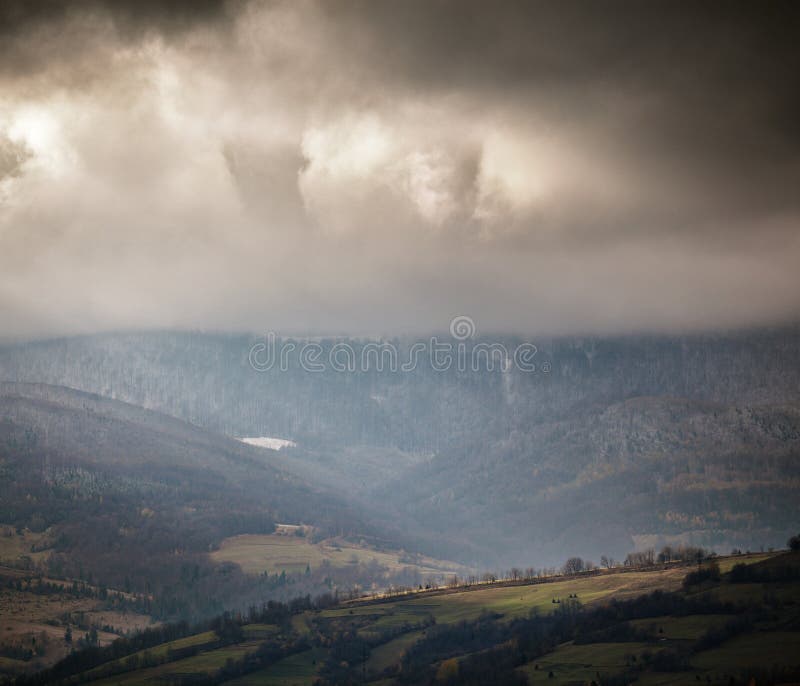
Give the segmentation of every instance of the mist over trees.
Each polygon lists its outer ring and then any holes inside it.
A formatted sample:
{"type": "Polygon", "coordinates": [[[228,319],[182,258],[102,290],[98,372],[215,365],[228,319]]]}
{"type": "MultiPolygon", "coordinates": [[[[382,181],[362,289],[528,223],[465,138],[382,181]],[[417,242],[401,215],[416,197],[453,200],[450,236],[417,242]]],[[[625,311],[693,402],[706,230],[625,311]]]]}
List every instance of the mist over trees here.
{"type": "MultiPolygon", "coordinates": [[[[537,370],[436,371],[425,357],[410,371],[305,372],[296,362],[286,370],[255,371],[248,354],[259,337],[179,333],[119,334],[56,340],[0,347],[1,378],[62,384],[152,408],[230,436],[270,436],[294,440],[299,446],[261,455],[305,482],[343,494],[365,509],[369,520],[384,528],[399,528],[407,537],[401,545],[477,564],[527,565],[534,550],[543,565],[559,565],[571,553],[622,558],[633,548],[692,545],[723,549],[780,546],[795,528],[798,512],[793,483],[798,479],[800,344],[793,329],[721,335],[562,339],[537,341],[537,370]]],[[[326,354],[341,340],[331,338],[316,341],[326,354]]],[[[390,342],[405,354],[414,341],[399,339],[390,342]]],[[[357,354],[371,341],[350,340],[357,354]]],[[[497,339],[511,350],[520,339],[497,339]]]]}

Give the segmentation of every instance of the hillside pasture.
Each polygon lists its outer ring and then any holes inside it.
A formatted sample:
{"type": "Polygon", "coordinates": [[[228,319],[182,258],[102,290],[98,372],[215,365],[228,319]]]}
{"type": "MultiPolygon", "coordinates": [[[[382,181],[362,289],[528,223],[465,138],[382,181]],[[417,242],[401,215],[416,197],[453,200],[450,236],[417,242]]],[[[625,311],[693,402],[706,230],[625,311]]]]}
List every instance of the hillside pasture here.
{"type": "Polygon", "coordinates": [[[620,673],[635,659],[639,660],[642,653],[648,650],[652,651],[652,647],[645,643],[623,642],[581,645],[565,644],[554,651],[526,665],[522,670],[528,677],[529,684],[553,684],[588,683],[598,680],[598,675],[620,673]]]}
{"type": "Polygon", "coordinates": [[[405,633],[372,650],[367,661],[366,666],[368,673],[379,673],[388,668],[398,664],[406,650],[422,638],[424,634],[423,630],[418,630],[405,633]]]}
{"type": "Polygon", "coordinates": [[[267,668],[225,683],[229,686],[311,686],[315,681],[318,668],[326,656],[325,650],[314,648],[286,657],[267,668]]]}
{"type": "Polygon", "coordinates": [[[698,639],[710,630],[719,628],[731,619],[730,615],[692,615],[681,617],[667,616],[633,620],[629,624],[639,629],[647,631],[664,639],[673,640],[693,641],[698,639]]]}
{"type": "Polygon", "coordinates": [[[97,686],[138,686],[142,684],[157,684],[177,678],[188,680],[195,676],[200,677],[212,674],[224,666],[229,659],[235,661],[244,657],[247,653],[254,652],[260,644],[254,640],[200,653],[194,656],[165,663],[159,666],[137,670],[109,677],[93,682],[97,686]]]}
{"type": "MultiPolygon", "coordinates": [[[[374,612],[379,609],[384,615],[392,608],[396,618],[404,614],[415,615],[427,613],[433,616],[438,624],[477,619],[483,612],[496,612],[508,618],[527,616],[531,611],[547,613],[559,607],[560,603],[569,599],[569,595],[575,595],[580,603],[589,605],[616,598],[620,599],[632,597],[656,590],[678,590],[687,571],[685,567],[672,567],[665,570],[605,574],[560,580],[544,583],[512,585],[488,585],[438,593],[422,593],[370,605],[353,605],[353,609],[374,612]]],[[[342,609],[329,611],[341,613],[342,609]]]]}
{"type": "Polygon", "coordinates": [[[228,561],[239,565],[247,574],[304,572],[307,567],[316,569],[326,562],[332,566],[341,568],[359,564],[368,564],[375,562],[395,573],[409,567],[416,569],[422,576],[438,577],[463,573],[464,568],[456,563],[438,560],[422,556],[407,557],[400,551],[381,551],[339,539],[329,539],[316,544],[306,537],[271,534],[267,535],[246,534],[227,538],[211,556],[216,561],[228,561]]]}

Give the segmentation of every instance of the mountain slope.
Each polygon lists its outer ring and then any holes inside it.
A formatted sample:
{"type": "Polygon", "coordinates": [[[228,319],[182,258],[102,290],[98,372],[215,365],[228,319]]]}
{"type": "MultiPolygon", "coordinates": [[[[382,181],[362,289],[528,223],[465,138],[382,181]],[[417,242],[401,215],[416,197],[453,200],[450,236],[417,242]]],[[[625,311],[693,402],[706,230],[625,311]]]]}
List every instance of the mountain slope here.
{"type": "MultiPolygon", "coordinates": [[[[307,484],[268,463],[270,452],[210,433],[178,420],[123,403],[68,389],[39,385],[1,384],[0,393],[0,522],[46,535],[42,548],[49,550],[45,570],[58,575],[98,580],[104,584],[173,599],[177,613],[180,603],[202,606],[199,577],[205,576],[210,589],[221,566],[212,564],[206,555],[225,537],[242,533],[272,533],[276,521],[312,523],[321,532],[371,534],[375,530],[339,499],[307,484]]],[[[208,610],[220,610],[224,602],[220,592],[208,610]]],[[[228,569],[227,576],[234,580],[238,573],[228,569]]],[[[172,614],[165,605],[161,613],[172,614]]]]}
{"type": "MultiPolygon", "coordinates": [[[[797,519],[797,412],[800,402],[800,331],[787,328],[713,335],[536,340],[539,371],[530,374],[519,370],[436,371],[424,354],[414,371],[305,372],[297,363],[260,374],[249,365],[248,354],[257,337],[182,333],[117,334],[9,345],[0,349],[0,378],[64,383],[154,408],[228,435],[281,437],[297,441],[298,447],[270,456],[272,464],[367,511],[370,522],[428,553],[487,566],[508,563],[558,564],[571,553],[623,555],[633,547],[668,540],[687,540],[711,546],[752,548],[781,544],[797,519]]],[[[368,340],[346,340],[359,358],[368,340]]],[[[325,360],[337,339],[318,340],[325,360]]],[[[496,340],[511,350],[520,339],[501,337],[496,340]]],[[[395,340],[402,356],[415,341],[395,340]]]]}
{"type": "MultiPolygon", "coordinates": [[[[275,436],[293,439],[307,447],[370,445],[430,454],[488,433],[500,437],[517,428],[574,416],[593,407],[612,405],[630,398],[654,396],[743,405],[800,404],[800,330],[794,328],[713,335],[546,339],[530,338],[539,348],[535,361],[541,366],[547,363],[550,372],[528,373],[513,369],[459,373],[454,367],[445,372],[434,370],[426,353],[413,371],[395,373],[370,369],[353,373],[304,371],[293,356],[287,369],[256,372],[249,364],[250,348],[264,339],[255,336],[167,332],[98,335],[0,346],[0,379],[61,385],[115,398],[181,418],[219,433],[237,436],[275,436]]],[[[360,360],[366,340],[332,339],[315,340],[322,348],[325,361],[336,342],[350,344],[360,360]]],[[[509,351],[522,341],[511,336],[474,342],[502,343],[509,351]]],[[[391,340],[405,360],[409,349],[417,340],[391,340]]]]}
{"type": "Polygon", "coordinates": [[[636,398],[559,421],[544,423],[511,433],[507,438],[466,444],[445,452],[374,493],[373,498],[442,533],[469,531],[473,538],[484,541],[488,550],[518,564],[528,561],[554,563],[571,554],[620,556],[636,546],[683,542],[728,549],[733,546],[780,545],[800,521],[800,504],[795,496],[800,488],[800,409],[794,406],[740,407],[667,398],[636,398]]]}

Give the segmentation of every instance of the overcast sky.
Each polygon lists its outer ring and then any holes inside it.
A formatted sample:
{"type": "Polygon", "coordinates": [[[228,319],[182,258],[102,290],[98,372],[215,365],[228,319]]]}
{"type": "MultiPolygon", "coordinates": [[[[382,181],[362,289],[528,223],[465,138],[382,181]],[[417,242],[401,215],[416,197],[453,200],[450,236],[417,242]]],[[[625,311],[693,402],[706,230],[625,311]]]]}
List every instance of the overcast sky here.
{"type": "Polygon", "coordinates": [[[122,329],[177,328],[361,334],[444,331],[454,315],[471,315],[480,330],[544,334],[714,329],[795,321],[800,309],[800,4],[679,2],[345,2],[52,2],[1,0],[0,5],[0,336],[29,337],[122,329]]]}

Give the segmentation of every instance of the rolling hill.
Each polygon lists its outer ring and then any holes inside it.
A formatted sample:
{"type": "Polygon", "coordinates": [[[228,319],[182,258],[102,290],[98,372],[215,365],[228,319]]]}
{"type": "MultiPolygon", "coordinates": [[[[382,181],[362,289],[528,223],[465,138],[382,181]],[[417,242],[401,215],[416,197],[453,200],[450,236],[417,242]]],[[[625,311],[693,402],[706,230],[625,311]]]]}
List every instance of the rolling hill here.
{"type": "Polygon", "coordinates": [[[271,535],[277,523],[303,524],[314,540],[355,535],[379,547],[387,548],[386,534],[340,497],[308,484],[270,463],[273,452],[214,434],[180,420],[114,400],[61,387],[10,383],[0,385],[0,518],[6,532],[0,544],[0,561],[13,566],[60,578],[76,579],[134,593],[138,610],[159,617],[194,617],[245,605],[253,599],[319,592],[352,583],[383,583],[384,567],[369,567],[368,548],[363,548],[364,563],[335,565],[295,575],[248,575],[231,562],[215,561],[209,555],[228,537],[244,534],[271,535]]]}
{"type": "Polygon", "coordinates": [[[797,602],[800,589],[800,564],[796,552],[772,555],[744,556],[707,560],[701,567],[676,565],[610,569],[566,577],[549,577],[437,589],[335,603],[331,599],[252,608],[249,613],[220,619],[195,627],[166,628],[93,652],[76,653],[48,672],[21,680],[19,684],[123,684],[127,685],[209,683],[236,686],[270,686],[365,683],[400,686],[404,684],[548,684],[555,686],[583,683],[706,684],[791,683],[800,674],[797,602]]]}

